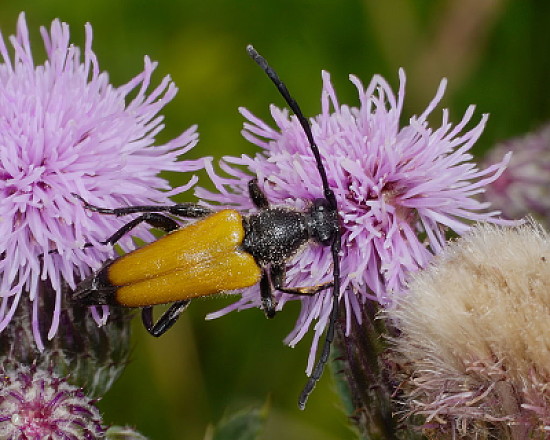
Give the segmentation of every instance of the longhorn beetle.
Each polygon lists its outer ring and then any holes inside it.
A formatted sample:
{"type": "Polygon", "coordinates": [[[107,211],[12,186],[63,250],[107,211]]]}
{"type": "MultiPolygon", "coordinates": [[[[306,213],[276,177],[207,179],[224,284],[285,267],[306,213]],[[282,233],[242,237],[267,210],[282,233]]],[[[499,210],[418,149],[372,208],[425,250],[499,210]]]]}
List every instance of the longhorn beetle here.
{"type": "Polygon", "coordinates": [[[265,60],[252,46],[247,46],[248,53],[270,78],[298,119],[306,135],[322,181],[324,198],[312,200],[308,209],[299,211],[283,206],[271,206],[256,180],[250,180],[248,187],[250,197],[257,210],[254,214],[242,215],[236,210],[226,209],[215,212],[209,208],[193,203],[178,204],[167,206],[131,206],[111,209],[92,205],[76,195],[88,210],[108,215],[123,216],[131,214],[140,214],[113,234],[103,243],[114,244],[124,235],[143,222],[168,234],[155,241],[115,259],[107,260],[101,268],[79,284],[74,293],[73,300],[86,305],[110,305],[142,308],[142,322],[152,336],[160,336],[172,326],[193,298],[251,286],[259,282],[262,307],[268,319],[274,317],[276,304],[272,293],[273,289],[290,294],[310,296],[332,286],[332,309],[322,351],[310,377],[299,398],[299,408],[303,409],[328,360],[339,311],[340,278],[339,255],[341,237],[336,199],[332,190],[308,121],[282,81],[265,60]],[[333,263],[333,281],[313,286],[289,287],[285,285],[285,264],[310,240],[331,248],[333,263]],[[153,305],[172,303],[155,323],[153,317],[153,305]],[[181,227],[171,216],[197,220],[181,227]]]}

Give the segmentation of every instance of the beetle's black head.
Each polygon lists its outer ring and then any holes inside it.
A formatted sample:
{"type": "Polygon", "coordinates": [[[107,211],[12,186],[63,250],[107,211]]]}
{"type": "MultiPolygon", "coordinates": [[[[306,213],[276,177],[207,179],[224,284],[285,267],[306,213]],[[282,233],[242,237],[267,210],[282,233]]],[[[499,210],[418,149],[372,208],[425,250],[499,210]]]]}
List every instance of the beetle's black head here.
{"type": "Polygon", "coordinates": [[[326,199],[320,198],[314,200],[309,212],[308,228],[310,237],[314,240],[326,246],[330,245],[338,231],[338,219],[337,212],[332,207],[326,199]]]}

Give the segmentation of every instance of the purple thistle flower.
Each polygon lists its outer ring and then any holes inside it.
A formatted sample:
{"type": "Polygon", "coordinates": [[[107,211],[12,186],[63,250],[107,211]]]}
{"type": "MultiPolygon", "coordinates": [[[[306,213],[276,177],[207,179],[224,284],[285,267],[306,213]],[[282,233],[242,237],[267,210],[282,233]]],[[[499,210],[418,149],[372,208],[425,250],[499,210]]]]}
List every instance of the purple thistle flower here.
{"type": "MultiPolygon", "coordinates": [[[[0,34],[0,54],[3,59],[0,69],[0,209],[2,215],[0,226],[0,293],[0,332],[8,325],[23,294],[28,294],[34,303],[33,328],[38,347],[42,350],[43,344],[40,336],[37,294],[41,282],[48,279],[56,293],[56,303],[47,338],[52,338],[58,329],[63,280],[72,288],[112,251],[100,243],[127,220],[87,212],[73,192],[90,202],[110,206],[168,203],[168,197],[186,190],[196,181],[193,177],[188,185],[170,190],[168,183],[157,175],[162,170],[186,172],[203,167],[200,161],[177,161],[178,156],[186,152],[196,144],[198,137],[194,126],[164,145],[155,145],[155,136],[163,129],[162,117],[157,114],[175,95],[177,90],[169,77],[165,77],[158,86],[149,90],[156,64],[145,57],[144,71],[119,88],[109,85],[107,72],[101,72],[92,47],[92,28],[88,23],[85,27],[85,43],[82,60],[80,49],[69,43],[69,26],[55,19],[49,31],[41,27],[47,58],[43,64],[34,64],[25,17],[20,14],[16,35],[9,38],[13,51],[10,55],[5,41],[0,34]],[[84,243],[91,243],[94,248],[84,248],[84,243]],[[47,253],[55,249],[60,253],[47,253]]],[[[106,318],[106,310],[93,312],[98,322],[106,318]]],[[[146,239],[152,236],[143,228],[136,235],[146,239]]],[[[126,250],[133,245],[128,237],[121,244],[126,250]]]]}
{"type": "MultiPolygon", "coordinates": [[[[474,114],[474,106],[470,106],[460,122],[454,126],[449,122],[448,110],[444,110],[441,126],[435,130],[429,127],[427,119],[442,98],[447,82],[443,80],[433,100],[420,116],[413,116],[403,128],[399,126],[404,100],[405,73],[401,70],[399,91],[396,96],[382,76],[375,75],[366,89],[354,75],[349,78],[358,90],[360,106],[356,108],[340,104],[327,72],[323,72],[322,113],[311,119],[312,128],[332,188],[337,198],[342,224],[342,289],[348,329],[353,315],[359,322],[361,305],[367,300],[375,300],[385,306],[391,305],[402,290],[406,274],[424,266],[445,244],[447,229],[461,234],[468,230],[471,221],[498,221],[496,211],[486,212],[489,205],[473,198],[502,173],[508,158],[483,170],[478,170],[469,151],[481,134],[487,119],[487,114],[472,129],[465,129],[474,114]]],[[[288,111],[271,106],[271,113],[278,128],[272,128],[245,109],[240,109],[246,120],[242,136],[264,150],[254,157],[225,157],[220,166],[230,177],[216,175],[210,163],[207,170],[219,193],[196,189],[200,198],[247,211],[253,208],[247,190],[247,181],[256,176],[272,205],[280,204],[303,209],[312,199],[323,197],[321,181],[305,135],[295,117],[289,117],[288,111]],[[247,172],[231,165],[245,166],[247,172]]],[[[302,309],[296,325],[285,342],[294,346],[305,334],[316,318],[315,336],[308,364],[308,373],[312,367],[317,343],[327,323],[332,305],[329,289],[311,297],[297,297],[277,292],[280,310],[288,299],[302,300],[302,309]]],[[[288,266],[287,279],[290,285],[314,285],[331,280],[331,262],[329,249],[319,246],[309,246],[288,266]]],[[[260,306],[258,286],[243,291],[241,300],[208,317],[214,318],[233,310],[260,306]]]]}
{"type": "Polygon", "coordinates": [[[51,370],[38,368],[34,366],[18,366],[20,367],[3,369],[0,379],[0,438],[8,440],[42,440],[46,439],[55,440],[76,440],[81,439],[92,440],[104,438],[105,431],[99,411],[95,406],[95,401],[87,397],[81,389],[69,384],[65,379],[57,377],[51,370]]]}
{"type": "Polygon", "coordinates": [[[550,126],[547,125],[536,131],[521,137],[512,139],[499,143],[489,152],[486,161],[491,163],[503,157],[508,151],[512,151],[513,155],[509,165],[500,178],[488,185],[484,198],[500,210],[506,217],[515,219],[524,217],[531,214],[544,221],[546,225],[550,225],[550,199],[548,191],[550,183],[550,126]]]}

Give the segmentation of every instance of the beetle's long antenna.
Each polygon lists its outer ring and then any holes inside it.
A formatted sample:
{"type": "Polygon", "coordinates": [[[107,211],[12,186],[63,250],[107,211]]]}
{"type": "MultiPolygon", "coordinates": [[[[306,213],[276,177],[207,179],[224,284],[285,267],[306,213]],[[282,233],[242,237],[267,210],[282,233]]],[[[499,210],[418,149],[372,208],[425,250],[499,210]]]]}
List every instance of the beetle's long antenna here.
{"type": "Polygon", "coordinates": [[[297,102],[293,99],[284,83],[279,78],[275,71],[270,67],[265,59],[256,51],[252,45],[247,45],[247,52],[269,77],[275,85],[291,109],[298,119],[308,139],[312,151],[316,161],[318,170],[322,180],[323,188],[325,197],[335,210],[337,206],[335,196],[328,183],[327,175],[321,159],[318,147],[315,142],[313,136],[309,122],[304,116],[297,102]]]}
{"type": "MultiPolygon", "coordinates": [[[[305,387],[299,396],[298,405],[300,409],[304,409],[308,398],[322,374],[325,366],[329,359],[331,345],[334,338],[335,328],[339,313],[340,273],[339,258],[339,254],[341,243],[341,235],[337,227],[331,247],[331,251],[333,260],[333,301],[330,319],[321,354],[305,387]]],[[[275,85],[299,121],[308,139],[309,143],[317,164],[317,168],[322,181],[325,198],[333,210],[337,213],[338,209],[335,195],[329,185],[326,171],[321,159],[318,147],[314,139],[309,121],[305,118],[298,104],[292,97],[286,86],[280,79],[276,73],[269,65],[265,59],[256,51],[252,45],[247,45],[247,52],[269,77],[275,85]]]]}

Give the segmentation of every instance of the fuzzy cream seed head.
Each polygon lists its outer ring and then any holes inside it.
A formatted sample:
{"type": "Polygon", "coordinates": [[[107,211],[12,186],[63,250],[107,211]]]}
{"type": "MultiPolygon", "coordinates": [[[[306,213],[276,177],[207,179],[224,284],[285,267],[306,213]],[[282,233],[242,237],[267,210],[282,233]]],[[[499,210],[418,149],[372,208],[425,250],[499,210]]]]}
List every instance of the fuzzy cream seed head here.
{"type": "Polygon", "coordinates": [[[414,275],[409,285],[409,292],[389,314],[401,333],[396,342],[396,357],[406,373],[404,385],[406,400],[411,413],[426,416],[426,426],[448,438],[445,433],[464,435],[468,438],[489,438],[493,435],[503,439],[539,438],[535,435],[547,435],[550,427],[550,236],[533,221],[519,227],[502,227],[486,224],[477,226],[468,234],[453,243],[426,269],[414,275]]]}

